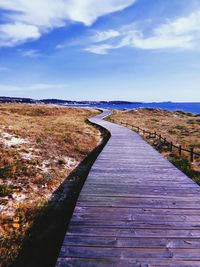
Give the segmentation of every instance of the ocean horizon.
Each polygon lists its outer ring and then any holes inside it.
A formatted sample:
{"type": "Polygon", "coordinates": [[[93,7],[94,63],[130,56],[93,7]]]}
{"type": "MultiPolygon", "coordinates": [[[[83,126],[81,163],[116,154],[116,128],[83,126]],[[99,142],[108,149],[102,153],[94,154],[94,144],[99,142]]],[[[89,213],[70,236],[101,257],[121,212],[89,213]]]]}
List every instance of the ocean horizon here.
{"type": "Polygon", "coordinates": [[[64,106],[71,107],[85,107],[94,108],[111,109],[124,110],[128,110],[140,108],[155,108],[167,110],[172,111],[179,111],[188,112],[196,114],[200,114],[200,102],[154,102],[151,102],[147,103],[126,103],[116,104],[110,103],[90,104],[69,104],[64,106]]]}

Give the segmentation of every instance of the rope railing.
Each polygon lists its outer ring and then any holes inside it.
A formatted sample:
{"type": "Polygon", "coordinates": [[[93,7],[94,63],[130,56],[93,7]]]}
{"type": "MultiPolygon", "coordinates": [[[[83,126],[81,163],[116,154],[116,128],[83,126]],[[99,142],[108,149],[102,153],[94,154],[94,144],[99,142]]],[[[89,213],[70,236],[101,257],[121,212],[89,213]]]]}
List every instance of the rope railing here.
{"type": "Polygon", "coordinates": [[[169,149],[169,151],[173,152],[173,148],[176,148],[178,151],[179,156],[182,156],[182,152],[190,153],[189,154],[189,158],[190,162],[193,162],[195,157],[200,157],[200,153],[194,152],[194,148],[192,147],[191,147],[187,149],[183,148],[182,144],[176,145],[171,141],[169,141],[164,137],[156,132],[151,132],[137,126],[126,123],[128,122],[119,121],[121,122],[116,122],[112,119],[110,117],[110,121],[114,123],[118,123],[122,125],[125,125],[126,127],[130,127],[130,128],[138,133],[143,135],[144,137],[147,133],[149,136],[149,138],[157,138],[161,141],[163,141],[163,145],[168,145],[169,149]]]}

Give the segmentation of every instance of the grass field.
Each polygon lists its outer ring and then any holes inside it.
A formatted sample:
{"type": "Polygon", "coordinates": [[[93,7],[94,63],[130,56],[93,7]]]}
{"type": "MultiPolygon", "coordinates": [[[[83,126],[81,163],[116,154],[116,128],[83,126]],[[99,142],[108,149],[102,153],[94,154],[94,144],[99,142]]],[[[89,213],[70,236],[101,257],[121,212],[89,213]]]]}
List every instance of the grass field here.
{"type": "Polygon", "coordinates": [[[98,112],[94,110],[84,109],[75,109],[50,106],[36,105],[2,104],[0,107],[0,211],[1,213],[0,218],[1,222],[0,229],[1,246],[0,247],[1,261],[6,265],[14,260],[20,252],[23,240],[39,212],[45,207],[55,191],[78,165],[101,141],[101,134],[99,130],[86,122],[88,117],[96,115],[98,112]]]}
{"type": "MultiPolygon", "coordinates": [[[[34,234],[37,238],[33,241],[27,254],[28,262],[30,251],[38,247],[31,259],[32,266],[50,266],[48,262],[41,265],[34,262],[34,258],[42,251],[44,257],[43,247],[50,243],[48,238],[54,243],[46,252],[46,261],[49,262],[52,253],[52,263],[56,255],[55,248],[58,237],[57,229],[61,226],[65,227],[68,224],[64,220],[66,216],[66,207],[62,209],[57,207],[49,211],[49,202],[59,205],[68,193],[74,194],[73,190],[64,190],[59,196],[55,197],[61,186],[66,180],[75,179],[84,172],[83,165],[73,178],[69,178],[78,165],[102,142],[102,133],[96,128],[87,123],[87,118],[96,115],[98,111],[90,109],[77,109],[40,105],[1,104],[0,109],[0,209],[1,215],[0,236],[1,240],[0,251],[2,266],[6,266],[17,258],[22,249],[23,243],[32,228],[34,234]],[[40,216],[44,211],[48,211],[45,216],[40,216]],[[45,244],[42,239],[46,239],[45,244]]],[[[200,152],[200,116],[182,112],[172,112],[156,109],[140,109],[129,111],[114,111],[111,117],[116,123],[122,121],[142,128],[152,132],[156,132],[175,144],[181,144],[185,147],[194,147],[195,152],[200,152]]],[[[179,158],[176,153],[169,152],[167,148],[158,140],[146,136],[146,140],[174,164],[200,184],[200,162],[197,157],[192,165],[186,156],[179,158]]],[[[74,184],[74,190],[77,191],[78,184],[74,184]]],[[[20,263],[16,267],[28,266],[20,263]]],[[[63,235],[62,230],[60,234],[61,240],[63,235]]]]}
{"type": "MultiPolygon", "coordinates": [[[[162,135],[163,137],[177,145],[181,144],[183,148],[187,149],[193,147],[195,152],[200,153],[200,116],[189,113],[185,113],[181,111],[173,112],[168,111],[159,109],[149,109],[141,108],[141,109],[125,111],[113,111],[111,118],[117,123],[121,122],[125,122],[131,125],[134,125],[141,128],[151,132],[156,132],[162,135]]],[[[153,138],[149,138],[147,134],[145,139],[152,145],[161,153],[175,165],[198,183],[200,184],[200,158],[195,158],[194,162],[191,164],[188,159],[188,153],[183,153],[183,157],[178,157],[177,154],[178,151],[170,152],[167,146],[163,145],[163,143],[157,139],[153,138]]]]}

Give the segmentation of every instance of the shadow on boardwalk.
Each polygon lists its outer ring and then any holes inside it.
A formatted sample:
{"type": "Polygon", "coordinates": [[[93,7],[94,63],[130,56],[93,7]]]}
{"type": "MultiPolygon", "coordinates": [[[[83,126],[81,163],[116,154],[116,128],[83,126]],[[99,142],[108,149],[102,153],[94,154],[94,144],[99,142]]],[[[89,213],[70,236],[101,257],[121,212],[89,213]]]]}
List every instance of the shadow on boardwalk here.
{"type": "Polygon", "coordinates": [[[66,179],[54,193],[51,199],[45,208],[40,213],[36,219],[23,245],[22,251],[16,261],[9,266],[12,267],[54,267],[63,241],[64,236],[78,198],[79,194],[92,165],[110,137],[109,132],[96,125],[96,126],[101,132],[103,139],[100,145],[91,152],[66,179]]]}

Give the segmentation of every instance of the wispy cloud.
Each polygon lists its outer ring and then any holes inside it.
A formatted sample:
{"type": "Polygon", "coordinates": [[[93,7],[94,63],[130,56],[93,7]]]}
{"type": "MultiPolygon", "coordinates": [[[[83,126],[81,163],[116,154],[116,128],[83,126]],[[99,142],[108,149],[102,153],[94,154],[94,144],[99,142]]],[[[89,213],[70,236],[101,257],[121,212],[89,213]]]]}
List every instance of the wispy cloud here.
{"type": "Polygon", "coordinates": [[[95,44],[96,43],[104,41],[115,38],[121,35],[120,34],[118,31],[110,29],[110,30],[100,32],[96,32],[96,34],[92,37],[91,38],[91,42],[92,40],[95,44]]]}
{"type": "MultiPolygon", "coordinates": [[[[121,34],[116,30],[110,29],[104,31],[100,31],[88,29],[84,36],[80,36],[77,38],[71,41],[65,41],[61,43],[58,43],[55,48],[58,49],[62,49],[67,47],[80,46],[86,46],[86,47],[90,46],[91,44],[100,43],[105,41],[112,40],[118,37],[120,37],[121,34]]],[[[87,52],[87,48],[85,49],[87,52]]]]}
{"type": "Polygon", "coordinates": [[[23,92],[30,91],[41,90],[45,90],[56,89],[54,90],[64,89],[68,87],[68,85],[66,84],[58,84],[40,83],[36,83],[38,84],[25,85],[19,86],[21,85],[14,86],[16,85],[8,85],[0,84],[0,92],[6,92],[23,91],[23,92]]]}
{"type": "MultiPolygon", "coordinates": [[[[171,21],[169,20],[153,29],[149,35],[145,35],[143,30],[136,28],[135,24],[126,26],[121,28],[116,31],[118,34],[116,40],[115,37],[117,36],[110,37],[106,42],[102,42],[98,44],[92,43],[86,48],[84,50],[92,53],[101,54],[107,54],[109,50],[116,49],[124,47],[130,47],[144,49],[170,49],[174,48],[185,49],[195,49],[200,47],[200,11],[197,11],[185,17],[181,17],[171,21]]],[[[99,32],[98,36],[105,35],[105,32],[99,32]]],[[[107,31],[112,33],[112,30],[107,31]]]]}
{"type": "Polygon", "coordinates": [[[4,10],[4,16],[7,20],[7,23],[0,25],[0,46],[13,46],[31,40],[39,39],[41,35],[55,28],[64,26],[71,21],[83,23],[87,26],[91,25],[101,16],[121,10],[135,3],[136,0],[103,0],[99,1],[89,0],[36,0],[32,1],[22,0],[0,0],[0,9],[4,10]]]}
{"type": "Polygon", "coordinates": [[[84,49],[86,51],[96,54],[104,55],[108,54],[108,52],[109,50],[118,48],[117,46],[106,44],[101,44],[99,45],[93,45],[89,47],[84,49]]]}
{"type": "Polygon", "coordinates": [[[25,57],[28,57],[33,58],[42,56],[42,55],[38,50],[30,49],[28,50],[19,50],[20,54],[25,57]]]}

